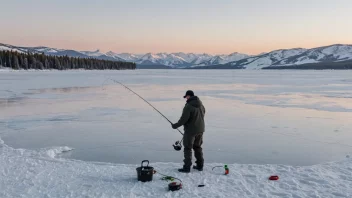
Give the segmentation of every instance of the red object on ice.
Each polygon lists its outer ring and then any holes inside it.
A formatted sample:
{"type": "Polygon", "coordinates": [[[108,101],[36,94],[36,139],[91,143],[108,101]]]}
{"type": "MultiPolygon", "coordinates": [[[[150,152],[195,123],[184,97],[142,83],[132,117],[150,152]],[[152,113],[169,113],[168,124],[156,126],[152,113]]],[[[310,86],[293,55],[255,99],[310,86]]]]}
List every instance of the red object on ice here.
{"type": "Polygon", "coordinates": [[[169,183],[168,188],[169,186],[169,190],[174,191],[176,191],[182,189],[182,183],[178,182],[171,182],[173,183],[169,183]]]}
{"type": "Polygon", "coordinates": [[[275,176],[271,176],[270,175],[269,180],[278,180],[280,178],[278,176],[274,175],[275,176]]]}
{"type": "Polygon", "coordinates": [[[228,175],[229,173],[229,169],[225,169],[225,175],[228,175]]]}

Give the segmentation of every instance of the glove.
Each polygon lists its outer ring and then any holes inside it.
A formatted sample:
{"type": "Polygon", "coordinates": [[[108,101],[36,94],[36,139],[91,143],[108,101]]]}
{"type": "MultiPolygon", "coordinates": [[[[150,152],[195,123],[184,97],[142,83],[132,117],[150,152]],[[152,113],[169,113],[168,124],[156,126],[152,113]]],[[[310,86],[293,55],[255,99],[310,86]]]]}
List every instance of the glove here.
{"type": "Polygon", "coordinates": [[[171,124],[171,125],[173,129],[177,129],[177,128],[175,124],[171,124]]]}

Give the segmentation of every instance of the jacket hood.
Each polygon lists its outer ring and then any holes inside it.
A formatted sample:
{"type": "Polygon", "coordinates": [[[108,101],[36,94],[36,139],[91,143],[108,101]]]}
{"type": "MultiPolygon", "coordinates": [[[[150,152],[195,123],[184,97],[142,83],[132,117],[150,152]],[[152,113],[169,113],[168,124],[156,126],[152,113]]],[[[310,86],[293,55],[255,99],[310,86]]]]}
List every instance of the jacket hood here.
{"type": "Polygon", "coordinates": [[[196,96],[192,96],[194,97],[190,97],[187,101],[187,105],[188,104],[196,108],[197,108],[201,107],[202,103],[198,97],[196,96]]]}

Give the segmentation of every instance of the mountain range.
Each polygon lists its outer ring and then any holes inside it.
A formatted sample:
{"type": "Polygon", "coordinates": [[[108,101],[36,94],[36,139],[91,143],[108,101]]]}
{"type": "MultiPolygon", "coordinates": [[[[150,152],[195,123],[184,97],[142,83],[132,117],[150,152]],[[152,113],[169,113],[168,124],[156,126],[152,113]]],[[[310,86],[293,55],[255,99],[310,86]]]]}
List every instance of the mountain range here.
{"type": "Polygon", "coordinates": [[[287,66],[305,65],[305,64],[341,62],[352,61],[352,45],[337,44],[309,49],[299,48],[275,50],[267,53],[262,53],[258,55],[250,55],[238,53],[237,52],[229,54],[213,55],[204,53],[202,54],[177,52],[179,53],[148,53],[144,54],[122,53],[116,53],[111,51],[104,53],[99,50],[93,51],[80,51],[68,49],[61,49],[46,47],[22,47],[5,44],[0,44],[0,50],[8,50],[17,51],[23,53],[31,52],[32,53],[43,53],[47,55],[60,56],[65,56],[85,58],[94,58],[106,60],[119,61],[135,62],[139,68],[145,68],[149,67],[156,68],[216,68],[251,69],[260,69],[269,67],[271,68],[287,66]]]}

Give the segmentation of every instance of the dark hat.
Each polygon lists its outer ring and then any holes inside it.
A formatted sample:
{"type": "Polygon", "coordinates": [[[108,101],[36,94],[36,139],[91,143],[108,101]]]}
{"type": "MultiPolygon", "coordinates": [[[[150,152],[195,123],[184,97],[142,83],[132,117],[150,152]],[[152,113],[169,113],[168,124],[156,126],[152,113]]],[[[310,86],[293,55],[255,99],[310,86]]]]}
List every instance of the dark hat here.
{"type": "Polygon", "coordinates": [[[186,96],[194,96],[194,92],[192,90],[188,90],[185,95],[184,98],[186,98],[186,96]]]}

